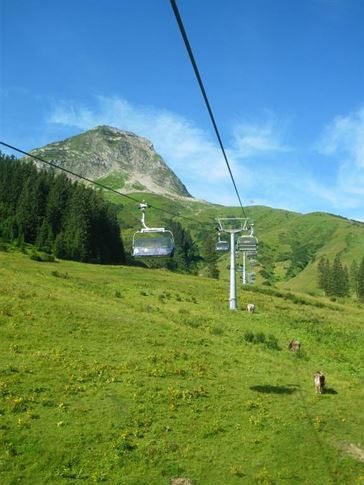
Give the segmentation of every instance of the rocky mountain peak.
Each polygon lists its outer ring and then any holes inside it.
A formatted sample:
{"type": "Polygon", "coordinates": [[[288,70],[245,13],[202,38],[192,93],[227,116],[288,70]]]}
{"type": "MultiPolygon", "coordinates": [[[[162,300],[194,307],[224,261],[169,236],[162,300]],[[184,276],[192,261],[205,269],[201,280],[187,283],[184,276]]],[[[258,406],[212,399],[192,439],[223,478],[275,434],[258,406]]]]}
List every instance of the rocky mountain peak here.
{"type": "Polygon", "coordinates": [[[186,188],[183,184],[155,150],[152,143],[147,139],[128,131],[105,125],[101,125],[90,130],[62,141],[55,142],[38,149],[33,150],[32,154],[42,157],[83,176],[95,180],[102,179],[105,183],[122,192],[143,191],[152,192],[164,195],[191,197],[186,188]]]}

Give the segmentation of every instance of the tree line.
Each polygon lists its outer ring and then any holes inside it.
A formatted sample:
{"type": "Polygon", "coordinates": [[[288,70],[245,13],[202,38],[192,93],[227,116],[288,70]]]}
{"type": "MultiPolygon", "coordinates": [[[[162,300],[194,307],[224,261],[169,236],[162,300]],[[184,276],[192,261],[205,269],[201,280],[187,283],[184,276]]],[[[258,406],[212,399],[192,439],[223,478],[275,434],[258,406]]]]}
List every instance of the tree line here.
{"type": "Polygon", "coordinates": [[[150,267],[159,268],[163,267],[176,272],[196,273],[199,264],[202,260],[197,247],[189,233],[179,222],[171,220],[165,221],[166,225],[173,233],[176,247],[173,258],[147,258],[147,260],[137,262],[132,258],[126,256],[120,233],[120,226],[117,216],[118,206],[110,204],[104,200],[101,192],[85,186],[83,183],[73,182],[63,173],[57,174],[52,170],[38,170],[33,163],[27,163],[0,152],[0,237],[4,240],[17,243],[19,247],[26,243],[30,243],[37,249],[61,258],[85,262],[140,264],[150,267]]]}
{"type": "Polygon", "coordinates": [[[319,288],[323,289],[327,296],[337,296],[342,297],[347,296],[353,293],[361,300],[364,300],[364,256],[359,265],[355,260],[352,262],[349,271],[347,266],[342,264],[340,255],[337,255],[331,263],[327,257],[321,257],[318,263],[318,284],[319,288]]]}
{"type": "Polygon", "coordinates": [[[43,252],[53,253],[56,257],[84,262],[105,263],[121,263],[125,261],[124,249],[115,207],[105,201],[100,193],[77,182],[72,182],[63,174],[55,174],[53,170],[39,170],[31,163],[25,163],[0,152],[0,237],[11,242],[16,241],[20,246],[24,243],[30,243],[43,252]]]}

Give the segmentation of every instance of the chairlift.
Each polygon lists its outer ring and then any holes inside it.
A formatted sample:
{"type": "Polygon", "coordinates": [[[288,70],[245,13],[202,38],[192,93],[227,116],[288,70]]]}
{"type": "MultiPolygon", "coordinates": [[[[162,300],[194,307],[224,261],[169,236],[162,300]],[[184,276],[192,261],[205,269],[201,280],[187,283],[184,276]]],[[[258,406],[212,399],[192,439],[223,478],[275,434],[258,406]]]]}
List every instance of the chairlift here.
{"type": "Polygon", "coordinates": [[[237,249],[240,251],[246,251],[255,252],[255,254],[251,254],[252,256],[256,255],[257,245],[257,240],[254,236],[248,235],[242,235],[238,237],[237,242],[237,249]]]}
{"type": "Polygon", "coordinates": [[[248,250],[250,251],[246,251],[246,256],[249,258],[253,258],[257,256],[257,251],[255,250],[248,250]]]}
{"type": "Polygon", "coordinates": [[[256,254],[258,242],[257,238],[254,236],[254,225],[252,222],[249,226],[248,231],[249,229],[249,234],[244,234],[238,237],[237,241],[236,246],[239,251],[245,251],[247,256],[256,256],[256,254]]]}
{"type": "Polygon", "coordinates": [[[250,284],[254,284],[256,281],[256,274],[255,272],[251,272],[246,274],[247,283],[250,284]]]}
{"type": "Polygon", "coordinates": [[[133,236],[132,249],[132,257],[169,257],[173,256],[175,245],[172,231],[162,228],[151,228],[145,225],[145,210],[148,206],[146,203],[140,203],[139,208],[142,212],[141,222],[143,227],[138,231],[135,232],[133,236]]]}
{"type": "Polygon", "coordinates": [[[230,246],[228,241],[224,240],[221,239],[220,232],[218,235],[218,240],[216,243],[216,251],[220,252],[224,251],[228,251],[230,246]]]}

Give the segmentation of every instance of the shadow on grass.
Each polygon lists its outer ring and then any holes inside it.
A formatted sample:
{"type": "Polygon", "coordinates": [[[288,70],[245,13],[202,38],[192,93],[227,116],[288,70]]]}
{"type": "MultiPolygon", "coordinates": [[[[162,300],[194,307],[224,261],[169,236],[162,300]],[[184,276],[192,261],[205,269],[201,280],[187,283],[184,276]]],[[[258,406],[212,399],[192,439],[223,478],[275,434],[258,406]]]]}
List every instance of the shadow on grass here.
{"type": "Polygon", "coordinates": [[[296,391],[295,387],[297,387],[296,385],[282,386],[262,385],[259,385],[255,386],[251,386],[250,388],[251,390],[263,393],[280,394],[291,394],[295,392],[296,391]]]}
{"type": "Polygon", "coordinates": [[[338,394],[338,393],[335,389],[331,388],[324,388],[323,393],[323,394],[327,394],[334,395],[338,394]]]}

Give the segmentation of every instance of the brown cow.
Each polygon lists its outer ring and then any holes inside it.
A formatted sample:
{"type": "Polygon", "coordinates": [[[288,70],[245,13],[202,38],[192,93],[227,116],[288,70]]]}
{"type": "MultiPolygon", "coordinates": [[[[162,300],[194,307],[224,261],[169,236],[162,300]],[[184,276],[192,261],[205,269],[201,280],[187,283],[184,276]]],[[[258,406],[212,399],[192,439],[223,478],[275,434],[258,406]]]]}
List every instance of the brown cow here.
{"type": "Polygon", "coordinates": [[[297,340],[291,340],[289,344],[289,345],[288,349],[294,352],[298,352],[300,349],[300,342],[297,340]]]}
{"type": "Polygon", "coordinates": [[[323,393],[325,384],[325,378],[324,374],[321,373],[323,372],[317,371],[314,375],[314,385],[316,393],[323,393]]]}

